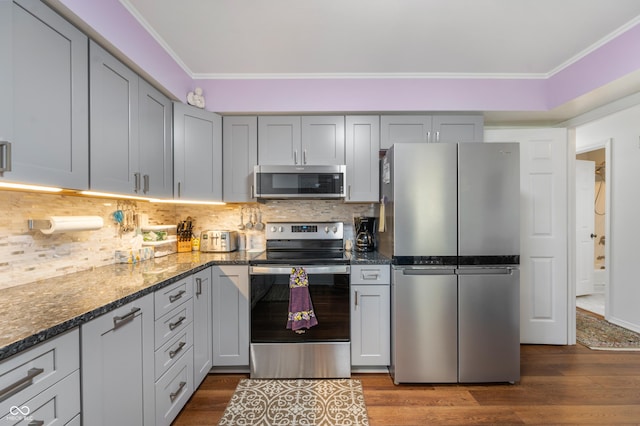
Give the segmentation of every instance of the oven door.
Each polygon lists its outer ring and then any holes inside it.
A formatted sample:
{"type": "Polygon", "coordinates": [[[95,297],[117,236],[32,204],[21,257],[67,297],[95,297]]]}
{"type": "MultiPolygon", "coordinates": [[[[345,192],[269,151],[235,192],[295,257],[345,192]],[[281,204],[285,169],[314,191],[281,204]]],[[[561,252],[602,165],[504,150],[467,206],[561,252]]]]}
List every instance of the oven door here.
{"type": "Polygon", "coordinates": [[[301,334],[286,328],[288,319],[290,290],[289,281],[293,266],[281,265],[262,265],[250,267],[250,300],[251,304],[250,325],[251,343],[270,343],[334,341],[350,342],[350,291],[349,287],[350,265],[321,265],[303,266],[309,280],[309,294],[318,323],[301,334]]]}

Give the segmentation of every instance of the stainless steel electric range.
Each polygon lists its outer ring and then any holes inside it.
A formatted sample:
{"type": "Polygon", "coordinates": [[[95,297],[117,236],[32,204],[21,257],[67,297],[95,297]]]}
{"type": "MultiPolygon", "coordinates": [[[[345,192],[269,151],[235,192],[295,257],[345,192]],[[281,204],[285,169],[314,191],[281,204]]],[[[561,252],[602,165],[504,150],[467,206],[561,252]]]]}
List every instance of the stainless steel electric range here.
{"type": "Polygon", "coordinates": [[[335,378],[350,377],[350,269],[348,257],[344,250],[344,228],[342,222],[314,222],[306,223],[279,222],[266,224],[266,251],[251,261],[250,272],[250,378],[335,378]],[[318,324],[307,329],[295,331],[287,328],[291,294],[289,284],[292,271],[302,266],[308,280],[308,292],[318,324]]]}

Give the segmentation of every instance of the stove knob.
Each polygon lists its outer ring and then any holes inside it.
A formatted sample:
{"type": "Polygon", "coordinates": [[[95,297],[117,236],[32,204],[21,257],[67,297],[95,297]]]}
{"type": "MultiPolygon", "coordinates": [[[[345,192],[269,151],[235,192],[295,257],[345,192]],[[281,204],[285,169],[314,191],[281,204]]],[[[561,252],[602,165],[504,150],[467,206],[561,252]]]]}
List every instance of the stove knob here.
{"type": "Polygon", "coordinates": [[[275,232],[277,231],[277,227],[276,226],[272,226],[270,229],[271,232],[275,232]]]}
{"type": "Polygon", "coordinates": [[[329,233],[329,227],[327,226],[326,225],[324,229],[325,233],[329,233]]]}
{"type": "Polygon", "coordinates": [[[332,229],[333,233],[337,233],[338,229],[336,226],[332,226],[334,227],[332,229]]]}
{"type": "Polygon", "coordinates": [[[281,225],[278,229],[279,232],[284,232],[284,227],[282,226],[281,225]]]}

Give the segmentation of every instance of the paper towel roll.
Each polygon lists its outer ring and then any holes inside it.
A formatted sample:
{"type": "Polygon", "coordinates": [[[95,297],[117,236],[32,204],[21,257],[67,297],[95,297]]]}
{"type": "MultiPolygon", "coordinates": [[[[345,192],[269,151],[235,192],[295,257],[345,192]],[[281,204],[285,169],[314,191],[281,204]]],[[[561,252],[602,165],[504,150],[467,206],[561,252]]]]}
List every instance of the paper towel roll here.
{"type": "Polygon", "coordinates": [[[51,234],[63,232],[77,231],[94,230],[101,229],[104,223],[102,217],[96,216],[51,216],[46,219],[51,222],[51,227],[48,229],[41,229],[42,234],[51,234]]]}

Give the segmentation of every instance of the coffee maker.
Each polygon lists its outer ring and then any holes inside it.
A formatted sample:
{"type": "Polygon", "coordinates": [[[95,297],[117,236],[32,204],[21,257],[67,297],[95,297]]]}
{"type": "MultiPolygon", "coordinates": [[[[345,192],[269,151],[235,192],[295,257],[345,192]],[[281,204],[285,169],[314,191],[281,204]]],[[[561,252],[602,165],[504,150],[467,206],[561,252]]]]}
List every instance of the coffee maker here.
{"type": "Polygon", "coordinates": [[[376,217],[363,217],[354,217],[355,235],[355,250],[359,252],[367,252],[374,251],[376,246],[376,217]]]}

